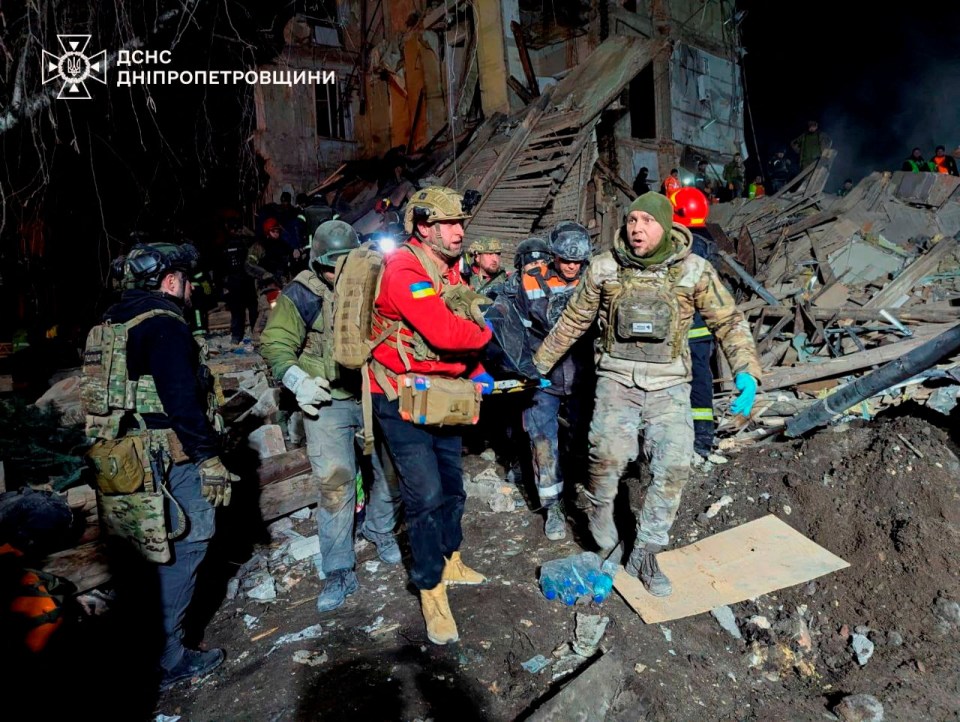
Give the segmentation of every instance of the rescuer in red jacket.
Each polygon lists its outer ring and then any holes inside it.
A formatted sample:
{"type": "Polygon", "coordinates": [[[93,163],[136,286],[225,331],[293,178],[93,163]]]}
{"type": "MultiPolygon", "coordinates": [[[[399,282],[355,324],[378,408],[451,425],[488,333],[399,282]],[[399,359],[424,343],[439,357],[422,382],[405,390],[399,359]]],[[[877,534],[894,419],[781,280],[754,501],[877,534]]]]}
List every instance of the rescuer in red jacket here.
{"type": "Polygon", "coordinates": [[[463,563],[459,551],[462,540],[461,521],[465,499],[461,461],[462,439],[457,423],[474,423],[479,411],[479,394],[492,392],[493,380],[479,364],[480,353],[492,336],[475,304],[480,297],[463,282],[459,269],[464,233],[463,223],[475,202],[468,190],[465,198],[449,188],[432,187],[416,192],[407,205],[404,222],[409,239],[386,259],[373,309],[372,352],[370,380],[376,424],[387,445],[399,477],[413,559],[410,572],[413,584],[420,590],[422,609],[430,641],[444,645],[460,638],[446,595],[447,584],[480,584],[486,579],[463,563]],[[474,314],[459,310],[473,306],[474,314]]]}

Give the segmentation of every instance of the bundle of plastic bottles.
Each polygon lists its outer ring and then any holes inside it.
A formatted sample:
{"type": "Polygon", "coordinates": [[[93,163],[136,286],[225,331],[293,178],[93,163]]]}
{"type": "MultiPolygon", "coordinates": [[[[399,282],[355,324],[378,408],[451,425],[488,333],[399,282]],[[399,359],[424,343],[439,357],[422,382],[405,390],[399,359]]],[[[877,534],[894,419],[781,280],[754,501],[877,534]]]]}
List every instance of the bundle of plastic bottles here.
{"type": "Polygon", "coordinates": [[[609,562],[602,564],[598,555],[592,552],[585,552],[569,557],[548,561],[542,565],[540,575],[540,584],[542,592],[548,600],[558,599],[568,606],[574,605],[578,600],[588,597],[595,603],[602,603],[611,593],[616,565],[609,562]]]}

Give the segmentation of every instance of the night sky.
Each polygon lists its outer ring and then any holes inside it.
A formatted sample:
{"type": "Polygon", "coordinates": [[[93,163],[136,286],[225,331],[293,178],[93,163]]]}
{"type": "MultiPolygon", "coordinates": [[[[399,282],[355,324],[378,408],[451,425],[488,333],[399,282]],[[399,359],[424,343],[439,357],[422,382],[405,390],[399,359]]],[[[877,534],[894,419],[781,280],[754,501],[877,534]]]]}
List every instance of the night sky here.
{"type": "Polygon", "coordinates": [[[748,11],[741,25],[747,98],[753,121],[747,115],[747,147],[754,155],[754,131],[764,161],[780,146],[789,150],[789,141],[805,131],[807,119],[818,119],[821,130],[831,137],[838,153],[827,189],[832,191],[848,176],[856,181],[874,170],[897,170],[915,145],[921,148],[925,159],[932,156],[937,145],[944,145],[949,154],[960,142],[960,2],[899,3],[890,5],[814,0],[738,0],[737,6],[748,11]]]}

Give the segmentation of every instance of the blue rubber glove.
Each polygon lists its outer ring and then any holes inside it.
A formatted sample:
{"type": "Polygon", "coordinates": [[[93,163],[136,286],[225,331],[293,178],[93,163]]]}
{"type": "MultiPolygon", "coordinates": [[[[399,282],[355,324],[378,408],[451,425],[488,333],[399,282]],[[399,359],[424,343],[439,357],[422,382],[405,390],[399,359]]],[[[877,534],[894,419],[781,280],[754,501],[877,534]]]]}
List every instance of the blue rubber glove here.
{"type": "Polygon", "coordinates": [[[490,333],[494,333],[494,328],[491,321],[487,320],[485,320],[485,324],[487,328],[492,332],[490,333]]]}
{"type": "Polygon", "coordinates": [[[541,378],[539,381],[539,388],[544,389],[548,388],[553,384],[550,380],[546,378],[541,378]]]}
{"type": "Polygon", "coordinates": [[[493,392],[495,380],[488,372],[482,372],[470,377],[473,382],[481,386],[481,395],[487,395],[493,392]]]}
{"type": "Polygon", "coordinates": [[[732,413],[741,415],[749,418],[754,405],[758,385],[756,379],[751,375],[744,372],[739,372],[735,378],[735,386],[740,392],[731,404],[730,409],[732,413]]]}

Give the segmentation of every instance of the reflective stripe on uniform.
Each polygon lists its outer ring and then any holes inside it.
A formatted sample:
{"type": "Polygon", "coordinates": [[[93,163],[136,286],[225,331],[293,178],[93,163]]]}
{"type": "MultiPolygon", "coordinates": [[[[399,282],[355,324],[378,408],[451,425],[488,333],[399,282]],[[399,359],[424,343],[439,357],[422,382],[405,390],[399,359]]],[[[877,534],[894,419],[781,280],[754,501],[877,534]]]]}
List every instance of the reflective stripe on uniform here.
{"type": "Polygon", "coordinates": [[[546,499],[556,498],[562,493],[563,485],[561,482],[547,487],[538,488],[538,495],[542,503],[546,499]]]}
{"type": "Polygon", "coordinates": [[[692,416],[694,421],[714,421],[713,408],[692,408],[692,416]]]}
{"type": "Polygon", "coordinates": [[[688,333],[688,339],[692,339],[708,337],[712,334],[706,326],[702,326],[704,327],[691,328],[688,333]]]}

